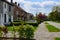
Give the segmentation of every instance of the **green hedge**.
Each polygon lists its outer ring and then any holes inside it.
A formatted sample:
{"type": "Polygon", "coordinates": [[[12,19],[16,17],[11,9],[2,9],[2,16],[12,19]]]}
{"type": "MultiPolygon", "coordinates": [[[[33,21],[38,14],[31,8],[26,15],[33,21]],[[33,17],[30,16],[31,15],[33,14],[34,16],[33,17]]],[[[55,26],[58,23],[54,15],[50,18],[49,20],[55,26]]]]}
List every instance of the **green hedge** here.
{"type": "Polygon", "coordinates": [[[18,26],[21,25],[21,22],[12,22],[12,25],[18,26]]]}
{"type": "Polygon", "coordinates": [[[12,22],[21,22],[23,20],[15,20],[12,22]]]}
{"type": "Polygon", "coordinates": [[[38,26],[38,23],[26,23],[23,25],[30,24],[28,25],[38,26]]]}
{"type": "MultiPolygon", "coordinates": [[[[21,22],[12,22],[11,25],[13,25],[18,26],[22,24],[21,22]]],[[[29,24],[29,25],[38,26],[38,23],[25,23],[27,22],[23,23],[24,25],[29,24]]]]}

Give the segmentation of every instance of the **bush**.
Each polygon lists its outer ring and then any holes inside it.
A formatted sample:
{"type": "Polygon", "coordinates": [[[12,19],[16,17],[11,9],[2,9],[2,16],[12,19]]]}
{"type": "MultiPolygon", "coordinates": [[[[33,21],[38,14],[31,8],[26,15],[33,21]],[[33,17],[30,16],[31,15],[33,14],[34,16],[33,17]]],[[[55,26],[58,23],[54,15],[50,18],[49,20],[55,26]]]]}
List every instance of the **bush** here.
{"type": "Polygon", "coordinates": [[[38,23],[25,23],[24,25],[28,24],[34,26],[38,26],[38,23]]]}
{"type": "Polygon", "coordinates": [[[21,22],[23,20],[14,20],[14,22],[21,22]]]}
{"type": "Polygon", "coordinates": [[[25,36],[25,25],[21,25],[19,29],[19,34],[20,38],[24,38],[25,36]]]}
{"type": "Polygon", "coordinates": [[[21,25],[19,29],[19,32],[20,38],[30,38],[28,39],[33,38],[34,34],[34,30],[33,26],[29,25],[21,25]]]}
{"type": "Polygon", "coordinates": [[[0,37],[2,37],[2,28],[5,26],[0,26],[0,37]]]}
{"type": "Polygon", "coordinates": [[[21,22],[11,22],[10,26],[11,25],[13,25],[18,26],[24,24],[24,21],[19,21],[21,22]]]}
{"type": "Polygon", "coordinates": [[[26,38],[33,38],[34,34],[34,30],[33,26],[29,25],[26,25],[26,29],[25,32],[26,38]]]}
{"type": "Polygon", "coordinates": [[[12,25],[18,26],[21,25],[21,22],[12,22],[11,26],[12,25]]]}

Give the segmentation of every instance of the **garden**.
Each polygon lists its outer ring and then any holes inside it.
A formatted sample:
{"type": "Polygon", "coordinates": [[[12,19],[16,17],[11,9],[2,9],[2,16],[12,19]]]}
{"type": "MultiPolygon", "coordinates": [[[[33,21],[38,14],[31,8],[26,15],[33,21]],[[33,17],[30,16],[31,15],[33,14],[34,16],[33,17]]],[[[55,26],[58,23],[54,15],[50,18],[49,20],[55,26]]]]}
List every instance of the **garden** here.
{"type": "Polygon", "coordinates": [[[37,29],[38,25],[38,23],[27,23],[22,21],[20,22],[13,22],[9,25],[4,26],[6,27],[0,26],[0,37],[9,37],[7,35],[8,32],[11,32],[11,36],[12,34],[15,39],[17,35],[16,36],[16,31],[18,33],[19,37],[19,38],[32,39],[33,39],[35,30],[37,29]],[[4,35],[5,35],[6,36],[4,36],[4,35]]]}

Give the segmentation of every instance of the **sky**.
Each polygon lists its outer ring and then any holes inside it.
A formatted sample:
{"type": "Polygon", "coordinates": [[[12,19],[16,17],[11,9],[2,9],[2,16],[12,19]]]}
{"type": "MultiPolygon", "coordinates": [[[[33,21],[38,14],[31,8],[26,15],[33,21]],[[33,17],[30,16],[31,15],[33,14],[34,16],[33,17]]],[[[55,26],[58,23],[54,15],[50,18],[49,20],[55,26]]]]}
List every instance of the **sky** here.
{"type": "MultiPolygon", "coordinates": [[[[43,12],[42,13],[47,15],[51,12],[53,7],[59,5],[60,5],[60,0],[13,0],[13,2],[15,2],[19,3],[21,8],[25,10],[26,12],[31,13],[34,15],[36,15],[36,12],[38,15],[39,12],[43,12]]],[[[9,1],[11,0],[7,0],[9,1]]]]}

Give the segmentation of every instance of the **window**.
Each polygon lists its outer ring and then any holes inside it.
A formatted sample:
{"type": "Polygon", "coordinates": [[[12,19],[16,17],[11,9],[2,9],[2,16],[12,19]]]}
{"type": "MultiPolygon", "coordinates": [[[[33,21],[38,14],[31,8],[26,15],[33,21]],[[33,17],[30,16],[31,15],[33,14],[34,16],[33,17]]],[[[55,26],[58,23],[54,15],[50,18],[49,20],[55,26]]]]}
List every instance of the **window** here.
{"type": "Polygon", "coordinates": [[[6,7],[6,2],[5,4],[5,9],[6,7]]]}
{"type": "Polygon", "coordinates": [[[9,11],[11,11],[11,6],[9,6],[9,11]]]}

